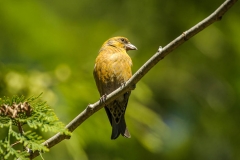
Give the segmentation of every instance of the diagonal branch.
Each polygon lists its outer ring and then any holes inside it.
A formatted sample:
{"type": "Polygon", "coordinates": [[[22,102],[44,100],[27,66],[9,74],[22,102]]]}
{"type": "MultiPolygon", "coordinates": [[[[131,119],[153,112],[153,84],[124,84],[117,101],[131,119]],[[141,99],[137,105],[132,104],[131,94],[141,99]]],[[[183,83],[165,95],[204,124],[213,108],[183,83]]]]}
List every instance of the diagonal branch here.
{"type": "MultiPolygon", "coordinates": [[[[210,15],[200,22],[188,30],[184,32],[179,36],[163,48],[160,47],[156,53],[133,75],[125,84],[125,85],[119,88],[107,96],[106,100],[104,104],[99,101],[93,104],[88,105],[87,108],[71,121],[66,127],[71,133],[88,118],[107,104],[111,102],[121,95],[128,91],[133,89],[135,85],[142,77],[146,75],[148,71],[152,68],[161,60],[167,55],[178,47],[192,37],[213,23],[217,21],[222,19],[223,15],[234,5],[237,0],[227,0],[210,15]]],[[[69,139],[71,137],[57,133],[57,134],[50,138],[42,144],[50,148],[57,144],[63,140],[65,139],[69,139]]],[[[31,154],[31,159],[39,155],[39,153],[37,152],[33,152],[35,153],[31,154]]]]}

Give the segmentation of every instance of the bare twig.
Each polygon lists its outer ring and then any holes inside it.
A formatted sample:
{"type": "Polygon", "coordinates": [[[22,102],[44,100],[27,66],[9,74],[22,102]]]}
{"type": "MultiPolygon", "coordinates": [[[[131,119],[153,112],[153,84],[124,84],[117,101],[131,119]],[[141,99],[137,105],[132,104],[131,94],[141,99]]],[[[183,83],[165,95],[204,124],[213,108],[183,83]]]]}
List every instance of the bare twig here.
{"type": "MultiPolygon", "coordinates": [[[[81,124],[88,118],[93,114],[99,110],[104,107],[104,105],[109,103],[111,102],[119,96],[132,89],[135,84],[154,66],[162,59],[167,55],[178,47],[186,41],[216,21],[221,20],[224,14],[234,5],[237,0],[226,0],[223,4],[210,15],[206,18],[179,36],[163,48],[159,48],[157,52],[127,81],[124,87],[121,87],[116,90],[107,96],[107,97],[104,104],[99,101],[93,104],[88,105],[87,108],[71,121],[66,127],[70,131],[72,132],[81,124]]],[[[69,139],[69,137],[65,135],[60,135],[62,134],[58,133],[57,134],[50,138],[46,141],[43,144],[50,148],[57,144],[63,140],[65,139],[69,139]]],[[[32,159],[40,154],[38,152],[34,152],[31,156],[32,159]]]]}

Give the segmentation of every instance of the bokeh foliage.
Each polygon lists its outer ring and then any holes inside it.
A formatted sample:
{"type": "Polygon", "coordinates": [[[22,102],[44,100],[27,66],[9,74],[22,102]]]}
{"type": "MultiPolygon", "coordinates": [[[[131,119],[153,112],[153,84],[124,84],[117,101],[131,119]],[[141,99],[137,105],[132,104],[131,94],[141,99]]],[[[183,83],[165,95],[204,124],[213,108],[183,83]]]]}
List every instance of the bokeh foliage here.
{"type": "MultiPolygon", "coordinates": [[[[44,154],[45,159],[153,159],[161,158],[168,160],[183,159],[209,159],[213,160],[226,159],[239,159],[240,137],[240,130],[238,126],[240,119],[239,97],[240,87],[239,59],[240,55],[239,39],[240,35],[239,6],[237,3],[222,19],[194,37],[164,59],[143,78],[132,93],[125,118],[133,138],[127,139],[120,137],[115,141],[110,141],[111,128],[104,110],[100,110],[80,126],[73,134],[71,139],[63,142],[51,149],[49,153],[44,154]]],[[[114,1],[107,0],[101,1],[74,0],[66,1],[60,0],[46,1],[12,1],[0,1],[0,97],[16,94],[30,96],[43,92],[43,98],[55,110],[57,115],[64,123],[68,123],[90,103],[97,101],[99,97],[92,75],[93,66],[100,47],[104,41],[113,36],[126,36],[132,43],[138,47],[138,51],[130,51],[129,53],[133,60],[133,73],[137,70],[145,61],[157,51],[159,45],[163,46],[214,11],[223,1],[212,0],[210,4],[208,0],[162,1],[157,0],[129,1],[124,0],[114,1]]],[[[4,132],[0,132],[0,136],[4,137],[4,132]]]]}

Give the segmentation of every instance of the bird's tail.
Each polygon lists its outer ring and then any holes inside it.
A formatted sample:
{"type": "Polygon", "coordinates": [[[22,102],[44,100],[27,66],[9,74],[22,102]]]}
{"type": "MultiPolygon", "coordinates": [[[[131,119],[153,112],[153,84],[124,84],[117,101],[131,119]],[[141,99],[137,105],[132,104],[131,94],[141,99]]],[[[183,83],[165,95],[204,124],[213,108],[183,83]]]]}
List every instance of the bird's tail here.
{"type": "Polygon", "coordinates": [[[112,119],[112,132],[111,139],[116,139],[120,134],[125,137],[127,138],[131,138],[131,136],[127,128],[124,116],[123,114],[119,123],[116,123],[115,120],[112,119]]]}

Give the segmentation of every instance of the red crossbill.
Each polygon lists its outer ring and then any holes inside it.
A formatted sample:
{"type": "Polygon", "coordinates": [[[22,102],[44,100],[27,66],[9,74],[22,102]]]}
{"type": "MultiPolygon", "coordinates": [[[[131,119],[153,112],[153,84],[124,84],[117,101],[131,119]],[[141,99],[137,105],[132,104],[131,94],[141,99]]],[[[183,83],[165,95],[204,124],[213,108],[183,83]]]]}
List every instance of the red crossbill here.
{"type": "MultiPolygon", "coordinates": [[[[103,97],[109,94],[118,88],[126,82],[132,75],[131,67],[133,62],[127,53],[128,50],[136,50],[137,48],[129,42],[128,38],[122,37],[114,37],[107,40],[102,46],[96,59],[93,73],[96,84],[101,97],[103,97]]],[[[124,94],[109,104],[104,107],[107,114],[112,127],[112,132],[111,139],[116,139],[120,134],[126,138],[130,138],[131,136],[127,128],[124,116],[127,106],[129,97],[131,92],[129,91],[124,94]]]]}

